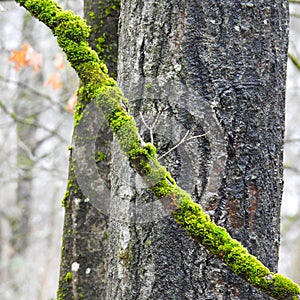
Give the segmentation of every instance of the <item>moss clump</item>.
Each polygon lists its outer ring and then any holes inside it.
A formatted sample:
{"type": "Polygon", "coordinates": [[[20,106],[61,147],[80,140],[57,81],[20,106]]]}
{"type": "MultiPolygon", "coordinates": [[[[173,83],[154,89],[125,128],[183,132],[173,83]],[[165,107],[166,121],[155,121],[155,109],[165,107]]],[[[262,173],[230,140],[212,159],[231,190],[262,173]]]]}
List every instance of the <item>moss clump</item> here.
{"type": "MultiPolygon", "coordinates": [[[[100,65],[97,61],[93,61],[82,59],[80,59],[80,66],[76,66],[79,73],[80,71],[80,78],[83,84],[82,88],[91,90],[89,91],[94,93],[89,95],[90,99],[92,99],[98,96],[98,93],[95,93],[95,91],[99,91],[99,87],[105,84],[107,86],[116,86],[116,82],[112,79],[107,77],[107,69],[105,65],[101,64],[100,65]]],[[[96,54],[91,48],[92,54],[92,55],[96,54]]]]}
{"type": "Polygon", "coordinates": [[[106,33],[104,33],[99,37],[97,38],[96,43],[96,50],[99,57],[104,61],[106,60],[105,54],[105,50],[104,46],[106,45],[106,33]]]}
{"type": "Polygon", "coordinates": [[[121,104],[124,98],[123,94],[120,91],[116,86],[107,85],[97,91],[99,95],[96,100],[96,104],[103,113],[111,128],[115,134],[120,146],[121,150],[126,154],[131,150],[136,147],[139,142],[138,134],[136,124],[132,116],[129,116],[123,108],[121,104]]]}
{"type": "MultiPolygon", "coordinates": [[[[220,257],[235,274],[243,278],[253,286],[257,287],[265,293],[277,299],[288,299],[288,296],[300,294],[300,288],[294,283],[287,278],[279,274],[273,275],[257,258],[252,255],[237,241],[231,238],[227,231],[210,220],[210,217],[204,213],[200,205],[193,202],[188,194],[176,187],[175,192],[178,202],[178,208],[173,214],[178,223],[182,225],[187,231],[189,235],[198,240],[214,254],[220,257]]],[[[292,299],[299,299],[297,295],[292,299]]]]}
{"type": "Polygon", "coordinates": [[[98,150],[97,155],[96,162],[98,163],[102,161],[107,159],[107,157],[103,152],[99,151],[98,150]]]}
{"type": "Polygon", "coordinates": [[[62,36],[62,35],[67,39],[69,39],[79,43],[79,42],[84,41],[84,43],[89,36],[90,34],[90,27],[86,24],[87,23],[78,16],[76,16],[71,12],[66,11],[68,12],[61,12],[57,14],[56,18],[53,18],[52,21],[60,25],[56,25],[54,29],[54,34],[57,36],[62,36]]]}
{"type": "Polygon", "coordinates": [[[88,13],[88,15],[91,20],[95,20],[96,16],[94,12],[92,11],[88,13]]]}
{"type": "Polygon", "coordinates": [[[65,36],[57,35],[57,40],[61,48],[63,49],[67,56],[68,60],[73,68],[76,70],[78,75],[83,82],[86,82],[87,74],[86,72],[82,73],[84,71],[81,64],[86,63],[90,63],[88,74],[92,74],[98,70],[100,65],[93,64],[98,68],[94,70],[92,63],[98,63],[98,57],[96,53],[92,48],[88,47],[87,42],[82,41],[78,42],[71,40],[66,39],[65,36]]]}
{"type": "Polygon", "coordinates": [[[157,197],[160,198],[170,195],[173,191],[176,185],[175,181],[165,167],[161,166],[157,160],[156,149],[151,143],[146,143],[143,147],[137,142],[131,149],[128,153],[128,157],[130,162],[134,166],[137,171],[144,179],[144,180],[157,197]]]}
{"type": "Polygon", "coordinates": [[[66,207],[66,204],[68,199],[70,195],[69,189],[68,191],[67,189],[62,200],[62,206],[65,207],[66,207]]]}
{"type": "Polygon", "coordinates": [[[170,179],[174,180],[173,179],[169,173],[164,169],[162,174],[162,178],[156,183],[151,187],[151,189],[158,198],[162,198],[168,196],[172,194],[176,185],[175,186],[175,182],[170,180],[170,179]]]}
{"type": "Polygon", "coordinates": [[[72,279],[72,273],[71,272],[67,272],[65,276],[65,281],[70,282],[72,279]]]}
{"type": "Polygon", "coordinates": [[[278,299],[288,299],[287,297],[290,295],[295,295],[291,298],[294,300],[299,300],[300,298],[300,289],[298,285],[290,280],[290,279],[280,274],[276,274],[274,275],[273,275],[271,280],[272,288],[274,285],[274,293],[272,296],[278,299]]]}

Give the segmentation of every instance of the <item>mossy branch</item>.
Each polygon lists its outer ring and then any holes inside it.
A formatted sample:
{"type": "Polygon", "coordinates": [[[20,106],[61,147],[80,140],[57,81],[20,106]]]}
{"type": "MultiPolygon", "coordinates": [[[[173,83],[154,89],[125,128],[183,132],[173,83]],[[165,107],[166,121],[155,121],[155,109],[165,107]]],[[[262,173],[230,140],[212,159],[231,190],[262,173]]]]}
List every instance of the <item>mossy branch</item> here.
{"type": "Polygon", "coordinates": [[[115,81],[107,76],[107,68],[99,59],[96,53],[89,46],[86,40],[89,34],[89,28],[83,20],[69,11],[65,11],[52,0],[17,0],[15,1],[27,9],[32,15],[49,27],[57,38],[59,45],[67,55],[68,60],[76,71],[82,83],[81,93],[85,93],[85,98],[95,102],[104,114],[119,143],[120,147],[138,173],[142,176],[158,198],[160,198],[163,205],[168,208],[170,212],[179,224],[184,227],[189,235],[195,240],[203,245],[213,254],[223,260],[228,267],[236,274],[266,294],[278,299],[300,299],[300,287],[289,279],[279,274],[274,274],[255,257],[249,253],[238,241],[232,238],[224,228],[217,226],[203,210],[200,205],[193,202],[189,194],[176,185],[175,181],[162,165],[158,162],[155,147],[151,144],[144,144],[139,138],[138,131],[134,119],[123,109],[121,102],[124,98],[115,81]]]}

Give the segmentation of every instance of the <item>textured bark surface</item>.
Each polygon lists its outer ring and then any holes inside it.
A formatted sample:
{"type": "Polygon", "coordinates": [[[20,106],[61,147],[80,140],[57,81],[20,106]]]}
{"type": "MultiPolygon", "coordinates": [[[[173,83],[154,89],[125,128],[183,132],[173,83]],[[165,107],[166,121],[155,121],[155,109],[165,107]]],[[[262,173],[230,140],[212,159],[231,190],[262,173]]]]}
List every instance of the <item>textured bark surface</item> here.
{"type": "MultiPolygon", "coordinates": [[[[95,177],[100,176],[102,180],[100,184],[106,186],[106,194],[101,196],[109,202],[110,176],[111,144],[113,136],[107,124],[99,127],[97,123],[97,112],[88,107],[87,99],[81,99],[82,109],[89,111],[78,126],[74,128],[73,143],[83,152],[75,155],[71,149],[70,158],[68,189],[64,200],[65,210],[62,257],[58,295],[58,299],[90,299],[101,300],[106,299],[106,289],[108,242],[108,216],[93,205],[89,201],[95,191],[94,182],[90,172],[96,171],[95,177]],[[85,156],[91,156],[88,161],[92,164],[83,167],[78,162],[81,158],[84,164],[85,156]],[[96,142],[91,150],[86,139],[96,142]],[[99,160],[98,153],[103,153],[106,159],[99,160]],[[87,174],[82,174],[83,170],[87,174]]],[[[89,42],[92,47],[107,64],[111,76],[116,76],[117,62],[117,34],[119,7],[116,2],[113,7],[109,1],[102,1],[84,0],[84,14],[88,24],[92,27],[89,42]]],[[[101,186],[97,186],[97,191],[101,190],[101,186]]]]}
{"type": "MultiPolygon", "coordinates": [[[[151,1],[127,0],[122,2],[118,77],[119,85],[130,100],[130,110],[137,120],[144,141],[151,141],[150,128],[153,124],[153,140],[161,156],[181,140],[188,130],[195,136],[206,135],[185,142],[162,159],[180,186],[192,194],[195,200],[201,204],[217,224],[223,226],[267,266],[275,272],[277,267],[279,239],[279,219],[282,188],[282,149],[284,126],[284,113],[288,12],[286,1],[259,1],[255,2],[227,1],[151,1]]],[[[269,299],[234,275],[217,259],[189,239],[169,216],[155,220],[155,214],[143,215],[144,223],[134,209],[134,205],[143,204],[153,201],[151,193],[144,187],[136,174],[132,172],[116,148],[113,154],[113,178],[112,185],[113,203],[123,203],[122,208],[115,208],[110,223],[110,260],[108,270],[107,299],[269,299]]]]}
{"type": "Polygon", "coordinates": [[[92,47],[98,54],[100,59],[104,61],[107,66],[110,75],[115,78],[117,74],[118,39],[117,37],[118,29],[118,23],[120,8],[120,0],[101,0],[97,1],[85,0],[84,3],[84,15],[88,23],[92,28],[90,37],[89,42],[92,47]]]}

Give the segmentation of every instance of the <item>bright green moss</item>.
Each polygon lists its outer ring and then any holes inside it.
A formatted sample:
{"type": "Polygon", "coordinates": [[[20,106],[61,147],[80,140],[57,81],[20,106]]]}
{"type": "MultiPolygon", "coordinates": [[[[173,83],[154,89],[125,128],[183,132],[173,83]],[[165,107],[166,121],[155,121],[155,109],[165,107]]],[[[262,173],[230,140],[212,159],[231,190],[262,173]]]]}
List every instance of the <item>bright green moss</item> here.
{"type": "Polygon", "coordinates": [[[96,49],[99,56],[102,60],[106,60],[105,57],[105,49],[104,47],[106,43],[106,33],[103,33],[98,39],[97,37],[96,44],[96,49]]]}
{"type": "Polygon", "coordinates": [[[38,1],[32,0],[16,0],[16,2],[24,6],[36,17],[41,21],[48,25],[53,25],[55,18],[57,14],[61,9],[62,8],[53,1],[49,0],[42,0],[38,1]]]}
{"type": "Polygon", "coordinates": [[[54,34],[58,36],[63,36],[67,39],[73,40],[73,41],[77,42],[86,41],[90,33],[90,28],[80,17],[74,16],[71,12],[67,12],[63,14],[59,14],[55,21],[60,23],[59,24],[59,25],[54,28],[54,34]]]}
{"type": "MultiPolygon", "coordinates": [[[[64,36],[59,36],[57,39],[59,46],[63,49],[67,56],[67,58],[73,68],[78,72],[78,77],[85,82],[83,77],[82,76],[86,75],[86,73],[82,74],[81,72],[81,68],[82,68],[81,64],[88,62],[91,63],[89,73],[90,74],[95,71],[93,67],[93,62],[98,62],[98,57],[95,51],[91,49],[85,41],[77,42],[71,40],[67,40],[64,36]]],[[[96,67],[99,68],[99,65],[96,67]]]]}
{"type": "Polygon", "coordinates": [[[71,272],[67,272],[65,276],[65,281],[69,281],[68,282],[72,280],[72,273],[71,272]]]}
{"type": "Polygon", "coordinates": [[[97,152],[97,157],[96,161],[97,163],[107,159],[106,155],[102,152],[100,151],[97,152]]]}
{"type": "Polygon", "coordinates": [[[128,153],[129,160],[135,160],[142,157],[148,160],[149,161],[156,157],[156,150],[155,146],[150,143],[146,143],[142,148],[140,145],[140,141],[139,143],[134,146],[136,147],[132,147],[132,148],[128,153]]]}
{"type": "Polygon", "coordinates": [[[83,117],[85,105],[81,102],[81,101],[77,103],[75,107],[74,118],[74,126],[76,127],[78,125],[82,118],[83,117]]]}
{"type": "MultiPolygon", "coordinates": [[[[156,183],[151,187],[151,189],[158,198],[160,198],[168,196],[174,191],[175,186],[172,184],[170,182],[167,178],[168,178],[168,172],[164,172],[163,175],[163,177],[156,183]]],[[[155,176],[157,176],[156,173],[155,176]]]]}
{"type": "Polygon", "coordinates": [[[283,297],[287,297],[289,295],[295,295],[295,297],[292,298],[294,299],[300,299],[300,297],[297,297],[296,295],[298,294],[298,296],[300,295],[300,290],[299,286],[286,277],[280,274],[274,274],[272,278],[272,282],[274,285],[275,296],[279,298],[277,299],[287,299],[283,297]]]}
{"type": "Polygon", "coordinates": [[[95,20],[96,17],[94,12],[92,11],[91,10],[88,14],[88,15],[91,20],[95,20]]]}
{"type": "Polygon", "coordinates": [[[67,190],[64,195],[63,199],[62,200],[62,206],[65,207],[66,207],[66,204],[68,199],[70,195],[70,194],[69,190],[67,190]]]}

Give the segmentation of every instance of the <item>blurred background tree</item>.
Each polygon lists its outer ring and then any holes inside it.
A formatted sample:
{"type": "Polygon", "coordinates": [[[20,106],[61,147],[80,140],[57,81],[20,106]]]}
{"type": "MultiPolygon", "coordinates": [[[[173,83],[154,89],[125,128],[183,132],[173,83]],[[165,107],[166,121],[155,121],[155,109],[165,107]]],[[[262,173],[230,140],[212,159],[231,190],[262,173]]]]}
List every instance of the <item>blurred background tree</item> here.
{"type": "MultiPolygon", "coordinates": [[[[0,84],[1,88],[0,111],[0,142],[1,146],[0,199],[0,294],[2,299],[50,299],[55,297],[58,278],[63,212],[60,201],[65,189],[68,155],[67,150],[70,140],[73,120],[72,115],[67,108],[67,101],[76,90],[78,83],[77,77],[68,64],[61,70],[62,84],[61,89],[53,90],[53,86],[43,85],[55,71],[54,61],[57,53],[61,53],[56,41],[48,29],[33,18],[12,1],[0,3],[5,11],[1,12],[0,25],[1,30],[0,45],[0,84]],[[41,71],[36,73],[32,68],[26,67],[16,70],[13,61],[9,62],[13,52],[22,48],[26,44],[31,45],[31,50],[26,55],[37,54],[42,56],[42,62],[36,61],[36,68],[42,63],[41,71]]],[[[60,4],[79,13],[82,13],[82,3],[78,1],[64,1],[60,4]]]]}

